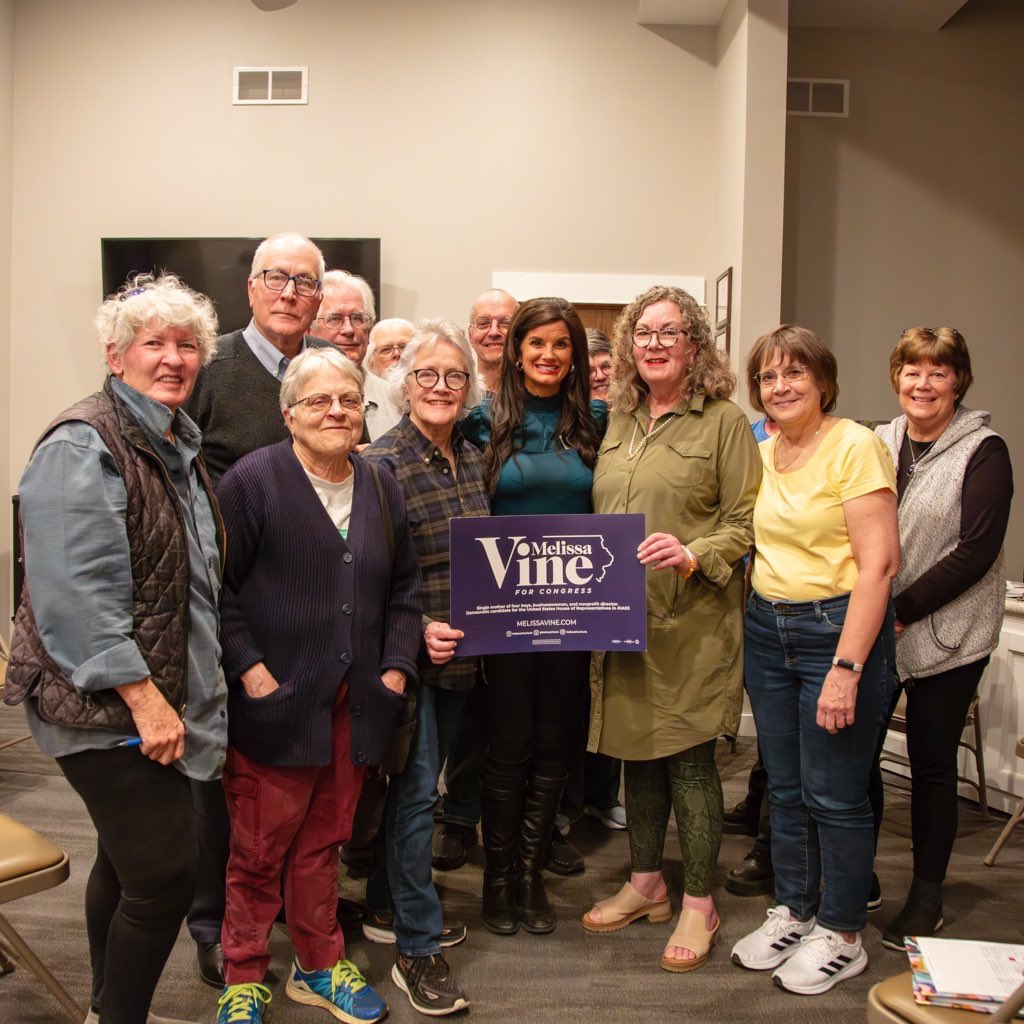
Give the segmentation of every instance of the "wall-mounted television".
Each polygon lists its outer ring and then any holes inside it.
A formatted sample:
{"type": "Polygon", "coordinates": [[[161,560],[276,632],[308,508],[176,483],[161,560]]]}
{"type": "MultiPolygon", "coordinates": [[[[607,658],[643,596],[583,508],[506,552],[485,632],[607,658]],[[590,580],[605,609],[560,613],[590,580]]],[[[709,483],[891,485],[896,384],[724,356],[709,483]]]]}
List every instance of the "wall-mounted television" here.
{"type": "MultiPolygon", "coordinates": [[[[251,316],[247,297],[246,280],[250,272],[253,255],[261,239],[256,237],[185,238],[105,238],[101,240],[103,298],[115,292],[131,274],[142,272],[172,271],[192,288],[205,294],[215,302],[221,334],[246,327],[251,316]]],[[[383,316],[380,306],[380,238],[313,238],[324,254],[328,269],[342,269],[363,277],[373,290],[379,318],[383,316]]]]}

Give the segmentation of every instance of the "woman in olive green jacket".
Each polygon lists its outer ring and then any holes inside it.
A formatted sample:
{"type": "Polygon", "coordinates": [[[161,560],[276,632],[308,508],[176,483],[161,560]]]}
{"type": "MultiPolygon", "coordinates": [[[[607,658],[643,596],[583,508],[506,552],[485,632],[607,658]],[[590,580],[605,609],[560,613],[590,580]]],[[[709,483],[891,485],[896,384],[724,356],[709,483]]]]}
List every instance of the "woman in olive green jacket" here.
{"type": "Polygon", "coordinates": [[[632,866],[630,881],[613,897],[597,904],[582,920],[588,931],[612,931],[642,917],[665,922],[672,916],[661,864],[669,813],[675,811],[685,874],[682,914],[660,961],[663,969],[682,973],[703,965],[720,927],[710,887],[721,838],[722,792],[714,756],[717,737],[736,734],[742,700],[742,614],[743,558],[753,541],[752,512],[761,476],[761,462],[746,416],[729,400],[736,380],[719,359],[706,315],[691,296],[679,289],[657,285],[625,308],[615,328],[610,424],[599,454],[593,486],[596,512],[645,512],[648,535],[638,550],[638,559],[650,569],[647,585],[648,650],[644,653],[611,652],[605,657],[594,696],[590,748],[625,761],[625,794],[632,866]]]}

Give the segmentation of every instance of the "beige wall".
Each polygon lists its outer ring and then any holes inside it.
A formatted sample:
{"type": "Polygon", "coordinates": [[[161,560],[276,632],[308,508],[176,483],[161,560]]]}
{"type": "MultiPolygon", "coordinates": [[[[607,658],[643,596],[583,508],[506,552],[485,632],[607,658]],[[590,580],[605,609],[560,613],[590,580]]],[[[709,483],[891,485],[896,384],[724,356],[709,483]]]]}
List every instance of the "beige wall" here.
{"type": "Polygon", "coordinates": [[[489,283],[492,270],[702,273],[711,260],[713,167],[693,154],[692,140],[711,138],[714,66],[636,23],[634,0],[505,0],[483,3],[457,2],[304,0],[286,12],[262,13],[247,0],[181,0],[175,3],[35,1],[19,3],[16,63],[13,310],[11,479],[14,484],[38,430],[58,408],[96,386],[101,371],[89,330],[100,289],[99,238],[105,235],[260,235],[287,227],[323,235],[366,235],[382,237],[383,310],[387,315],[464,317],[470,298],[489,283]],[[303,108],[232,107],[229,103],[232,65],[308,64],[311,102],[303,108]],[[61,271],[45,302],[32,284],[58,255],[61,271]]]}
{"type": "MultiPolygon", "coordinates": [[[[1024,5],[1014,0],[972,0],[940,33],[793,31],[790,38],[789,74],[851,79],[850,119],[788,118],[783,316],[811,326],[833,345],[841,368],[840,412],[860,418],[891,418],[899,408],[887,381],[887,358],[903,327],[955,325],[970,343],[975,381],[966,404],[993,412],[993,427],[1008,440],[1019,488],[1024,482],[1024,355],[1015,300],[1024,279],[1024,202],[1021,195],[1021,168],[1024,164],[1024,90],[1021,85],[1020,56],[1024,49],[1024,5]]],[[[1024,555],[1024,532],[1015,513],[1007,539],[1007,574],[1020,579],[1024,555]]]]}
{"type": "MultiPolygon", "coordinates": [[[[0,0],[0,379],[9,380],[7,369],[10,363],[11,319],[10,288],[11,248],[11,199],[13,63],[14,41],[14,0],[0,0]]],[[[11,508],[8,489],[0,493],[0,634],[8,638],[12,605],[10,592],[11,566],[11,508]]],[[[11,428],[10,409],[7,392],[9,385],[4,382],[0,396],[0,482],[10,478],[10,456],[8,440],[11,428]]]]}
{"type": "MultiPolygon", "coordinates": [[[[0,123],[3,152],[13,156],[13,202],[6,201],[0,175],[0,211],[13,210],[13,272],[0,274],[0,317],[6,325],[6,286],[11,281],[13,350],[0,353],[11,430],[0,460],[0,476],[13,492],[38,431],[63,407],[97,386],[103,373],[90,326],[100,295],[99,239],[104,236],[263,235],[286,228],[322,235],[379,236],[382,240],[382,313],[416,318],[444,313],[460,321],[495,270],[704,275],[713,259],[712,164],[694,154],[712,135],[715,69],[704,49],[692,51],[635,22],[636,0],[436,0],[304,0],[285,12],[261,13],[247,0],[185,0],[139,3],[135,0],[7,0],[3,9],[17,8],[13,141],[0,123]],[[309,65],[310,103],[300,107],[232,107],[229,100],[233,65],[309,65]],[[53,276],[44,294],[38,287],[40,275],[53,276]]],[[[0,536],[0,560],[9,558],[8,530],[0,536]]]]}
{"type": "MultiPolygon", "coordinates": [[[[714,163],[715,169],[715,264],[709,268],[709,308],[714,308],[714,280],[727,266],[733,266],[731,341],[732,368],[739,370],[752,343],[765,327],[778,321],[782,268],[782,230],[784,183],[785,93],[788,0],[730,0],[718,29],[714,163]]],[[[749,410],[746,391],[741,382],[734,398],[749,410]]]]}

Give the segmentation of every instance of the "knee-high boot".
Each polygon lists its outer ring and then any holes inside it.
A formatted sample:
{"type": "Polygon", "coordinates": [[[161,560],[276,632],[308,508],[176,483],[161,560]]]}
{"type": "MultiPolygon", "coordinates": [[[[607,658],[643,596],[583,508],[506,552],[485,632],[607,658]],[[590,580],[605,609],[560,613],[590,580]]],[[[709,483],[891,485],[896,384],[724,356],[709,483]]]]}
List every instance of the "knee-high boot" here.
{"type": "Polygon", "coordinates": [[[533,775],[528,782],[523,812],[522,837],[520,844],[520,875],[517,888],[517,903],[520,922],[525,930],[538,934],[551,932],[555,928],[556,915],[547,898],[542,875],[554,822],[566,777],[555,778],[533,775]]]}
{"type": "Polygon", "coordinates": [[[488,762],[485,767],[481,790],[481,819],[483,843],[486,861],[483,886],[482,912],[485,925],[492,933],[511,936],[518,931],[520,922],[516,904],[516,882],[527,763],[515,764],[488,762]]]}

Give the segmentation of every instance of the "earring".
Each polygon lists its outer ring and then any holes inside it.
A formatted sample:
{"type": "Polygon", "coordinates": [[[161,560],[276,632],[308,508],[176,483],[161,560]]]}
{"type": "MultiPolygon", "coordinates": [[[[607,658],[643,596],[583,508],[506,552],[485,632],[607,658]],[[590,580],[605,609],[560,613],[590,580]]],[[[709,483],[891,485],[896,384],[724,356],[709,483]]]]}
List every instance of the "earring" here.
{"type": "Polygon", "coordinates": [[[572,376],[575,372],[576,370],[575,363],[571,363],[567,376],[572,376]]]}
{"type": "Polygon", "coordinates": [[[517,361],[515,364],[515,367],[517,371],[522,372],[523,370],[523,365],[521,361],[517,361]]]}

